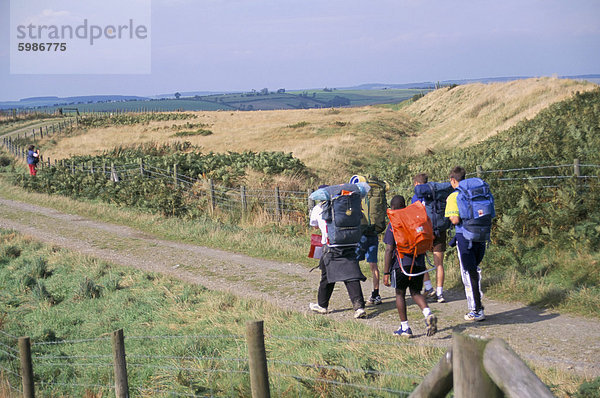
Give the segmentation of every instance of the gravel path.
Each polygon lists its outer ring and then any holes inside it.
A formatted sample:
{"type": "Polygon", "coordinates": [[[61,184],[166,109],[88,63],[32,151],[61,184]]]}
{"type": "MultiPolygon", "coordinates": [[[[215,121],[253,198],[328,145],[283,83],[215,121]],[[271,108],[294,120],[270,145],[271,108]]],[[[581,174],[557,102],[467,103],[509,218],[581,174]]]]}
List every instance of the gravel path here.
{"type": "MultiPolygon", "coordinates": [[[[47,243],[63,247],[121,265],[166,274],[188,282],[200,284],[210,289],[230,292],[243,297],[268,300],[283,308],[306,312],[309,301],[314,301],[320,274],[318,270],[309,273],[306,267],[298,264],[270,261],[210,248],[158,239],[141,231],[131,228],[97,221],[39,206],[0,198],[0,228],[13,229],[47,243]]],[[[449,301],[443,304],[433,303],[429,305],[439,318],[439,331],[435,336],[428,338],[417,306],[408,298],[409,320],[416,335],[413,343],[443,346],[450,346],[452,331],[457,330],[484,337],[499,337],[507,341],[514,350],[527,360],[543,366],[559,367],[592,377],[600,377],[600,321],[559,314],[515,303],[504,303],[484,298],[487,320],[479,323],[470,323],[463,320],[466,304],[463,291],[446,291],[445,296],[449,301]]],[[[384,304],[367,307],[368,319],[358,321],[392,332],[399,324],[392,289],[383,287],[384,304]]],[[[327,316],[340,320],[352,318],[351,306],[343,284],[338,283],[330,306],[335,310],[327,316]]],[[[369,294],[371,286],[369,280],[363,284],[363,291],[369,294]]]]}

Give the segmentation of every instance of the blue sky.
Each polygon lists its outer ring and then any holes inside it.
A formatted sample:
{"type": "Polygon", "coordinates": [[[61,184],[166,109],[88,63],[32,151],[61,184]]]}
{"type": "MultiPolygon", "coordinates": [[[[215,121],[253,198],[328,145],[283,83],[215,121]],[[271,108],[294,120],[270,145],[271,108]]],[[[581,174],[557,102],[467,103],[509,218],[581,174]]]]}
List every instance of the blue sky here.
{"type": "MultiPolygon", "coordinates": [[[[600,73],[600,2],[596,0],[504,0],[500,1],[396,0],[261,0],[247,1],[225,0],[151,0],[151,73],[122,75],[108,73],[91,75],[33,74],[10,74],[10,14],[9,0],[0,1],[0,101],[35,96],[62,96],[104,94],[150,95],[180,91],[246,91],[257,89],[342,87],[366,83],[402,83],[486,77],[571,75],[600,73]]],[[[22,4],[40,0],[17,0],[22,4]]]]}

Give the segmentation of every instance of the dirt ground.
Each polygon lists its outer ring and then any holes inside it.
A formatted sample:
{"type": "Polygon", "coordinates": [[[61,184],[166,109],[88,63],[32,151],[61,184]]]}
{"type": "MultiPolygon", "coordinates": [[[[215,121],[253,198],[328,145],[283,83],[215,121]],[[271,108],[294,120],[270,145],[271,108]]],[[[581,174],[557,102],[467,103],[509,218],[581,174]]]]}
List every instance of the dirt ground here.
{"type": "MultiPolygon", "coordinates": [[[[158,239],[139,230],[92,220],[43,207],[0,198],[0,228],[12,229],[41,241],[105,260],[121,265],[165,274],[215,290],[226,291],[247,298],[258,298],[274,303],[281,307],[302,312],[308,312],[308,302],[316,300],[316,292],[320,274],[318,270],[309,273],[306,266],[259,259],[220,250],[158,239]]],[[[425,336],[425,327],[418,307],[408,298],[409,318],[415,337],[414,344],[450,346],[452,331],[465,331],[470,334],[488,338],[497,337],[504,339],[523,359],[547,367],[559,367],[591,377],[600,377],[600,321],[561,314],[515,303],[505,303],[484,298],[487,320],[477,323],[470,323],[462,320],[467,307],[463,291],[446,291],[447,303],[429,305],[439,318],[438,333],[431,337],[425,336]]],[[[399,327],[399,319],[395,308],[394,293],[391,288],[382,287],[383,304],[367,307],[368,319],[356,321],[392,332],[399,327]]],[[[326,316],[336,319],[352,319],[352,309],[343,284],[338,283],[330,304],[334,311],[326,316]]],[[[371,280],[362,285],[366,295],[371,292],[371,280]]]]}

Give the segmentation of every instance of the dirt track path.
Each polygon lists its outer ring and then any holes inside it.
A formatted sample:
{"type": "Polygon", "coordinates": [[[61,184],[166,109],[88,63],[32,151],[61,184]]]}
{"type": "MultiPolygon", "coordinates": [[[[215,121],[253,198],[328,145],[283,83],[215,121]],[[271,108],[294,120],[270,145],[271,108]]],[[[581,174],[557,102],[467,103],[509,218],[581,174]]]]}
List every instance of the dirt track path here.
{"type": "MultiPolygon", "coordinates": [[[[210,289],[225,291],[248,298],[264,299],[284,308],[305,312],[309,301],[315,300],[319,276],[318,270],[309,273],[307,267],[296,264],[275,262],[194,245],[162,240],[131,228],[97,221],[39,206],[0,198],[0,228],[13,229],[39,240],[121,265],[170,275],[188,282],[200,284],[210,289]]],[[[417,306],[408,298],[410,324],[416,335],[413,343],[450,346],[452,330],[466,331],[474,335],[503,338],[525,359],[544,366],[561,367],[593,377],[600,377],[600,321],[558,314],[514,303],[503,303],[484,298],[487,320],[479,323],[469,323],[463,320],[466,304],[463,291],[448,291],[445,295],[448,300],[445,304],[434,303],[430,305],[439,318],[439,332],[431,338],[426,337],[422,317],[417,306]]],[[[399,322],[391,288],[382,289],[383,305],[367,307],[368,319],[359,321],[391,332],[398,327],[399,322]]],[[[343,284],[337,284],[331,303],[334,312],[328,316],[341,320],[352,318],[351,307],[343,284]]],[[[363,291],[369,294],[371,280],[363,283],[363,291]]]]}

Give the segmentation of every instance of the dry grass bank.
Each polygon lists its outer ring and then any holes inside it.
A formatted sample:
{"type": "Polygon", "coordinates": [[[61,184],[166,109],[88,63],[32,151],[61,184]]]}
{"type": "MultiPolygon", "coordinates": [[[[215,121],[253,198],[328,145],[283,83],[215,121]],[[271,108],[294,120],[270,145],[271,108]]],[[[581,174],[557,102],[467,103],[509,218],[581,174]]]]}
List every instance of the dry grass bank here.
{"type": "Polygon", "coordinates": [[[420,122],[419,135],[411,140],[411,147],[421,153],[428,148],[439,150],[450,146],[468,146],[476,144],[512,126],[525,119],[532,119],[543,109],[554,103],[570,97],[577,91],[581,92],[593,90],[597,85],[589,82],[552,78],[534,78],[503,83],[483,84],[479,83],[437,90],[429,94],[407,107],[406,111],[420,122]]]}
{"type": "Polygon", "coordinates": [[[176,130],[172,128],[174,124],[184,124],[188,121],[170,121],[152,122],[147,125],[122,126],[91,129],[85,134],[58,140],[57,144],[46,151],[46,155],[59,159],[74,155],[97,154],[115,147],[152,142],[163,143],[177,141],[189,141],[207,151],[278,151],[291,152],[319,175],[328,174],[335,180],[361,170],[364,165],[372,164],[376,158],[391,159],[421,153],[428,148],[438,150],[457,145],[469,146],[486,139],[526,118],[532,118],[541,110],[553,103],[567,98],[577,91],[586,91],[598,86],[591,83],[551,78],[539,78],[492,84],[472,84],[434,91],[411,105],[398,111],[380,107],[240,112],[216,111],[196,112],[197,118],[188,122],[204,124],[202,128],[211,130],[214,134],[207,136],[174,137],[176,130]]]}

